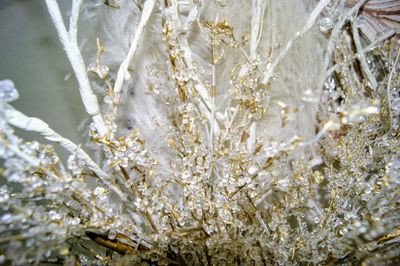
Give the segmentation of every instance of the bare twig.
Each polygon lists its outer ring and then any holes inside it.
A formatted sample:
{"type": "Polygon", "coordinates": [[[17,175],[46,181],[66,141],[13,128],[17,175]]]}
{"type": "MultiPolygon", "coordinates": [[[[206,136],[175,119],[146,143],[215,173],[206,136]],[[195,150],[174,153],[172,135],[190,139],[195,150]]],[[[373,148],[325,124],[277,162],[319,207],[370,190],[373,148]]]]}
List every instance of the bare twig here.
{"type": "MultiPolygon", "coordinates": [[[[266,0],[253,0],[253,2],[252,9],[253,7],[252,16],[251,26],[250,47],[250,57],[251,59],[255,59],[256,54],[256,50],[258,46],[261,37],[263,20],[265,9],[267,4],[266,0]]],[[[268,26],[271,27],[271,25],[268,26]]]]}
{"type": "Polygon", "coordinates": [[[114,105],[115,103],[114,112],[116,113],[118,106],[120,93],[121,91],[124,79],[130,79],[130,75],[128,71],[128,68],[134,56],[139,45],[139,42],[142,35],[145,27],[155,6],[155,0],[147,0],[144,5],[141,17],[138,25],[133,39],[132,39],[130,47],[126,58],[124,59],[119,68],[114,86],[114,105]]]}
{"type": "Polygon", "coordinates": [[[353,19],[352,27],[353,37],[353,38],[357,52],[359,56],[360,63],[363,71],[365,75],[368,79],[373,90],[374,89],[375,90],[377,86],[377,82],[370,69],[367,63],[364,52],[363,53],[363,48],[361,44],[359,33],[357,25],[357,19],[353,19]]]}
{"type": "Polygon", "coordinates": [[[391,84],[393,76],[396,70],[396,67],[398,63],[400,56],[400,47],[396,57],[396,58],[392,67],[392,69],[389,75],[387,87],[387,94],[388,108],[390,123],[389,135],[392,131],[393,125],[393,114],[391,106],[391,103],[392,99],[390,89],[391,91],[391,84]]]}
{"type": "Polygon", "coordinates": [[[339,23],[336,24],[332,31],[332,33],[330,39],[328,43],[327,50],[325,54],[323,69],[328,69],[329,66],[331,61],[331,56],[334,49],[335,43],[338,36],[342,27],[345,25],[346,21],[352,17],[354,13],[355,13],[359,10],[362,5],[364,5],[367,0],[361,0],[343,16],[339,23]]]}
{"type": "Polygon", "coordinates": [[[98,101],[91,87],[86,71],[86,67],[79,49],[77,39],[77,25],[80,7],[82,0],[74,0],[73,5],[71,19],[70,31],[68,33],[66,28],[58,5],[57,0],[46,0],[48,11],[56,27],[59,37],[68,57],[80,87],[79,89],[82,101],[86,111],[92,118],[99,135],[103,136],[107,133],[107,129],[105,125],[104,120],[100,112],[98,101]]]}
{"type": "Polygon", "coordinates": [[[48,126],[48,124],[41,120],[37,118],[33,117],[29,117],[25,115],[21,112],[15,109],[9,105],[5,105],[6,113],[6,117],[7,122],[14,126],[22,129],[28,131],[36,132],[40,134],[48,140],[60,144],[64,148],[71,153],[75,154],[86,164],[88,168],[95,172],[104,183],[108,187],[119,195],[123,199],[127,198],[126,197],[114,182],[114,180],[97,165],[89,156],[89,155],[78,146],[70,140],[61,136],[48,126]]]}
{"type": "Polygon", "coordinates": [[[288,41],[285,47],[281,50],[276,58],[264,75],[262,79],[262,83],[264,84],[268,83],[269,80],[273,74],[273,73],[275,69],[281,62],[285,57],[287,53],[291,48],[295,42],[297,40],[308,31],[311,29],[311,28],[315,23],[318,17],[324,8],[328,5],[331,0],[321,0],[311,13],[305,24],[301,30],[297,32],[295,36],[288,41]]]}

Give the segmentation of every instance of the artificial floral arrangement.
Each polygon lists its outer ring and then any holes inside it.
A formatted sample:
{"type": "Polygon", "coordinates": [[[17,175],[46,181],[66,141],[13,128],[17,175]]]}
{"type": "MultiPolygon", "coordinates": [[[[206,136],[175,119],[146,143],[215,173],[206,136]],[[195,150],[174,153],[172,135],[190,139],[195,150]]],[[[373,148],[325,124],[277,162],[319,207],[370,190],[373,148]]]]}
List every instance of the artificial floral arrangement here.
{"type": "Polygon", "coordinates": [[[0,81],[0,156],[2,160],[0,194],[0,262],[15,265],[291,265],[393,265],[400,262],[400,109],[400,0],[390,0],[72,0],[71,12],[63,17],[56,0],[44,0],[77,80],[83,105],[91,120],[84,143],[75,144],[38,118],[30,117],[13,108],[11,104],[18,96],[14,83],[6,79],[0,81]],[[71,153],[68,161],[61,161],[51,145],[25,141],[16,135],[13,127],[34,132],[71,153]]]}

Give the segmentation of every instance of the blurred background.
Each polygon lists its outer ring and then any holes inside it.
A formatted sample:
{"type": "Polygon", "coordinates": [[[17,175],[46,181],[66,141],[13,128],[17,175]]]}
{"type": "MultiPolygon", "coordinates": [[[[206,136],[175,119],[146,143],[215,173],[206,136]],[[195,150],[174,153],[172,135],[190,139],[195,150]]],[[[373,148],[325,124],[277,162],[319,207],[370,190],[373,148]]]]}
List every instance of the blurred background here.
{"type": "MultiPolygon", "coordinates": [[[[72,74],[72,69],[58,39],[56,31],[50,18],[43,0],[0,0],[0,79],[13,79],[21,97],[11,105],[30,116],[39,117],[49,124],[54,130],[78,144],[83,140],[83,133],[78,128],[83,119],[87,119],[80,98],[76,80],[72,74]]],[[[46,142],[35,134],[17,131],[18,135],[30,140],[37,139],[46,142]]],[[[70,1],[58,1],[62,10],[66,11],[70,9],[70,1]]],[[[56,146],[56,148],[65,159],[66,153],[56,146]]]]}

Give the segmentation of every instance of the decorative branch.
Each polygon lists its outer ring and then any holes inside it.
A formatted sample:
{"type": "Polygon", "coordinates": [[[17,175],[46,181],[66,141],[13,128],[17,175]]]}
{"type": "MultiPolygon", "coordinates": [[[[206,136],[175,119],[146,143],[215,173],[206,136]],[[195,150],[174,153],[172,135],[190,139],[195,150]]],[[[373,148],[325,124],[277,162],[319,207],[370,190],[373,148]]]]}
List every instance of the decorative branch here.
{"type": "Polygon", "coordinates": [[[359,33],[357,19],[355,19],[357,18],[353,19],[352,25],[353,37],[356,49],[359,56],[360,63],[362,68],[362,70],[369,81],[370,84],[373,90],[374,89],[375,90],[377,86],[377,82],[370,69],[367,63],[367,61],[365,55],[363,51],[363,47],[362,47],[359,33]]]}
{"type": "Polygon", "coordinates": [[[396,68],[400,58],[400,47],[399,49],[395,59],[391,70],[389,76],[387,86],[387,100],[390,125],[390,129],[388,133],[388,134],[392,133],[393,125],[393,114],[392,107],[391,102],[392,104],[391,87],[392,79],[396,71],[396,68]]]}
{"type": "MultiPolygon", "coordinates": [[[[309,14],[310,0],[286,1],[259,0],[245,1],[206,0],[201,1],[157,0],[110,0],[87,4],[96,15],[88,17],[103,31],[104,49],[98,38],[95,72],[109,89],[104,100],[108,110],[104,122],[96,98],[92,92],[77,42],[79,16],[83,0],[72,0],[72,14],[66,29],[56,0],[45,1],[78,80],[82,99],[94,123],[90,126],[91,140],[104,144],[96,164],[82,148],[56,132],[40,119],[27,116],[8,105],[19,96],[11,80],[0,81],[0,160],[4,163],[0,170],[0,249],[5,251],[0,260],[17,265],[31,264],[64,260],[65,264],[123,264],[198,265],[331,264],[362,258],[365,264],[394,263],[400,250],[397,228],[399,191],[400,147],[399,130],[400,100],[395,89],[400,81],[398,66],[400,58],[397,36],[382,42],[396,33],[394,28],[362,48],[360,21],[368,0],[321,0],[309,14]],[[13,126],[36,133],[72,153],[66,169],[51,146],[24,140],[14,134],[13,126]],[[140,82],[135,84],[146,99],[121,93],[125,80],[130,78],[129,65],[135,66],[135,56],[142,60],[140,82]],[[129,43],[129,50],[123,61],[113,58],[118,43],[129,43]],[[137,14],[139,21],[133,37],[128,35],[134,5],[141,11],[137,14]],[[100,65],[100,56],[105,48],[110,51],[107,63],[117,62],[117,69],[100,65]],[[137,105],[136,112],[127,112],[118,106],[120,101],[137,105]],[[317,23],[321,14],[320,34],[306,34],[317,23]],[[116,116],[127,123],[127,129],[114,128],[116,116]],[[143,35],[150,23],[157,34],[143,35]],[[272,83],[277,67],[285,71],[272,83]],[[320,36],[330,33],[328,47],[320,36]],[[366,90],[363,81],[367,81],[377,89],[366,90]],[[150,49],[138,49],[145,39],[150,49]],[[104,77],[108,74],[117,79],[114,83],[104,77]],[[356,59],[361,61],[362,75],[358,64],[351,64],[356,59]],[[380,73],[379,81],[374,78],[375,70],[380,73]],[[241,41],[234,36],[243,33],[241,41]],[[128,23],[121,28],[121,20],[128,23]]],[[[377,9],[375,14],[388,13],[394,0],[384,0],[384,10],[377,9]]]]}
{"type": "MultiPolygon", "coordinates": [[[[252,17],[251,26],[250,47],[250,57],[253,61],[254,60],[256,55],[256,50],[260,41],[262,33],[262,27],[265,9],[267,4],[267,0],[253,0],[252,9],[252,17]]],[[[271,25],[268,26],[271,27],[271,25]]]]}
{"type": "Polygon", "coordinates": [[[107,129],[100,111],[98,101],[91,87],[87,74],[86,67],[79,49],[77,38],[77,25],[80,7],[82,0],[74,0],[72,9],[70,30],[68,34],[58,5],[57,0],[46,0],[49,13],[57,30],[61,42],[65,50],[79,84],[79,89],[82,101],[84,105],[86,112],[91,116],[99,135],[103,136],[107,134],[107,129]]]}
{"type": "Polygon", "coordinates": [[[120,66],[118,70],[116,80],[114,86],[114,113],[116,113],[118,107],[120,95],[124,79],[129,80],[130,76],[128,69],[131,62],[134,56],[139,45],[139,42],[143,33],[145,27],[155,6],[155,0],[147,0],[144,5],[141,17],[138,25],[133,39],[132,39],[130,47],[127,56],[123,61],[120,66]]]}
{"type": "Polygon", "coordinates": [[[331,0],[321,0],[311,13],[302,29],[296,33],[294,37],[292,38],[287,42],[285,47],[281,50],[276,58],[264,75],[261,81],[264,84],[268,83],[275,69],[285,57],[287,53],[291,48],[295,42],[296,41],[302,37],[306,32],[310,30],[325,7],[329,4],[331,0]]]}
{"type": "Polygon", "coordinates": [[[79,16],[81,5],[82,7],[83,0],[73,0],[72,5],[70,20],[69,29],[69,33],[70,35],[72,40],[77,40],[78,26],[79,16]]]}
{"type": "Polygon", "coordinates": [[[331,58],[335,43],[340,33],[343,26],[345,25],[346,21],[350,19],[368,0],[361,0],[349,10],[334,27],[331,34],[327,47],[327,52],[326,50],[323,68],[324,70],[328,69],[329,66],[331,62],[331,58]]]}
{"type": "Polygon", "coordinates": [[[12,125],[21,129],[28,131],[37,132],[48,140],[59,144],[65,149],[72,154],[76,154],[87,166],[90,169],[95,172],[107,187],[112,190],[119,195],[122,199],[126,199],[126,196],[122,192],[117,186],[114,181],[109,175],[99,168],[97,164],[91,159],[87,153],[78,146],[68,139],[63,137],[50,128],[47,123],[46,123],[40,119],[33,117],[29,117],[25,115],[21,112],[15,109],[11,106],[5,103],[5,111],[6,109],[5,117],[7,122],[12,125]]]}

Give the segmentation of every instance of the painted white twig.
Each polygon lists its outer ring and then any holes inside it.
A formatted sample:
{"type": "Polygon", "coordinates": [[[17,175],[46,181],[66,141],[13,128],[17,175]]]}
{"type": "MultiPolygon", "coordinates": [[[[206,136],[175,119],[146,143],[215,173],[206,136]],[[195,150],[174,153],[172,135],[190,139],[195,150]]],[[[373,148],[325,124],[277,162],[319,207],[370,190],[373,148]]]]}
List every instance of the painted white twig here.
{"type": "Polygon", "coordinates": [[[265,1],[267,0],[253,0],[252,13],[251,27],[250,46],[250,57],[253,61],[254,60],[256,55],[256,50],[258,46],[261,37],[263,21],[264,14],[267,2],[265,1]]]}
{"type": "Polygon", "coordinates": [[[39,160],[28,155],[21,151],[17,146],[13,145],[9,145],[8,148],[9,149],[15,153],[15,155],[16,155],[27,162],[29,164],[34,167],[38,167],[40,164],[39,160]]]}
{"type": "Polygon", "coordinates": [[[361,44],[359,33],[357,25],[357,19],[353,19],[352,27],[353,37],[353,38],[358,55],[359,53],[359,58],[362,70],[368,79],[373,90],[374,88],[374,91],[377,87],[377,82],[370,69],[367,63],[364,52],[363,53],[363,48],[361,44]]]}
{"type": "Polygon", "coordinates": [[[391,71],[389,75],[387,87],[387,94],[388,108],[390,123],[390,128],[388,133],[391,134],[393,127],[393,115],[391,103],[392,102],[391,91],[391,86],[393,75],[395,74],[397,65],[399,61],[400,57],[400,47],[399,49],[391,71]]]}
{"type": "Polygon", "coordinates": [[[131,42],[129,50],[126,58],[124,59],[119,68],[114,86],[115,108],[114,112],[116,112],[118,105],[119,99],[119,95],[121,91],[124,79],[129,80],[130,76],[128,69],[131,62],[139,45],[139,42],[143,33],[145,27],[155,6],[155,0],[147,0],[144,5],[141,17],[135,33],[134,37],[131,42]]]}
{"type": "MultiPolygon", "coordinates": [[[[215,129],[214,128],[216,123],[215,112],[216,107],[215,106],[215,100],[216,94],[215,96],[216,90],[216,64],[212,56],[212,85],[211,83],[213,93],[212,94],[210,98],[211,104],[211,118],[210,123],[209,142],[210,150],[213,151],[213,143],[214,133],[215,129]]],[[[214,23],[217,24],[217,23],[219,19],[219,13],[217,12],[214,23]]]]}
{"type": "MultiPolygon", "coordinates": [[[[137,213],[133,211],[131,206],[127,204],[128,202],[128,198],[115,183],[113,179],[96,164],[85,151],[68,139],[63,137],[50,128],[47,123],[38,118],[33,117],[29,117],[7,104],[4,104],[5,116],[6,121],[11,125],[22,129],[28,131],[39,133],[48,140],[60,144],[65,149],[71,153],[76,154],[78,158],[82,160],[86,165],[90,169],[97,175],[106,187],[117,194],[121,200],[125,209],[132,217],[136,217],[137,213]]],[[[34,158],[32,158],[20,151],[18,147],[11,147],[15,154],[25,160],[33,166],[37,167],[41,164],[34,158]]],[[[91,200],[85,196],[86,201],[90,201],[91,200]]],[[[143,236],[140,236],[148,242],[143,236]]]]}
{"type": "Polygon", "coordinates": [[[287,53],[291,48],[295,42],[297,40],[308,31],[309,31],[316,21],[323,9],[328,5],[331,0],[321,0],[311,13],[302,29],[298,32],[297,32],[295,36],[288,41],[285,47],[281,50],[276,58],[264,75],[262,79],[262,83],[268,83],[269,80],[273,74],[273,73],[275,69],[285,57],[287,53]]]}
{"type": "Polygon", "coordinates": [[[374,40],[375,41],[371,43],[363,49],[364,52],[368,52],[375,48],[379,43],[384,41],[393,36],[397,32],[393,29],[389,29],[388,31],[384,33],[374,40]]]}
{"type": "MultiPolygon", "coordinates": [[[[215,122],[214,129],[217,131],[219,131],[218,121],[213,119],[211,112],[212,106],[212,102],[209,96],[208,90],[198,75],[198,72],[195,67],[193,61],[192,52],[189,46],[186,34],[177,34],[177,38],[179,43],[179,47],[183,52],[183,58],[191,73],[191,77],[195,83],[194,88],[199,95],[201,100],[199,104],[200,113],[205,115],[210,124],[215,122]]],[[[197,8],[192,9],[185,24],[182,25],[179,15],[178,6],[175,2],[171,2],[169,7],[164,10],[170,20],[175,26],[175,29],[181,29],[185,32],[187,30],[189,25],[197,18],[198,12],[197,8]]]]}
{"type": "Polygon", "coordinates": [[[59,37],[68,57],[79,84],[80,95],[86,111],[92,118],[99,135],[103,136],[107,133],[107,129],[100,111],[96,95],[94,94],[89,81],[86,70],[86,67],[79,49],[77,38],[77,25],[80,7],[82,0],[74,0],[73,5],[71,19],[70,31],[68,34],[57,2],[57,0],[46,0],[48,11],[56,27],[59,37]]]}
{"type": "MultiPolygon", "coordinates": [[[[385,33],[374,41],[374,42],[363,48],[362,51],[364,54],[369,52],[380,43],[386,40],[392,36],[396,33],[394,30],[389,30],[389,31],[385,33]]],[[[330,77],[333,72],[337,71],[342,64],[341,63],[337,63],[329,68],[326,72],[322,81],[323,83],[329,77],[330,77]]],[[[354,60],[357,59],[360,55],[360,53],[357,53],[350,57],[351,58],[344,63],[349,64],[354,60]]],[[[323,85],[321,84],[319,87],[320,87],[323,85]]]]}
{"type": "Polygon", "coordinates": [[[327,121],[329,122],[325,123],[323,127],[318,133],[315,137],[310,140],[300,143],[299,146],[303,147],[311,145],[317,142],[323,137],[330,131],[332,130],[336,130],[340,129],[340,124],[336,123],[332,121],[327,121]]]}
{"type": "Polygon", "coordinates": [[[112,190],[119,195],[122,199],[126,199],[122,192],[116,185],[113,179],[98,166],[90,157],[87,153],[69,139],[63,137],[50,128],[47,123],[38,118],[33,117],[29,117],[9,105],[5,104],[4,106],[5,110],[5,118],[7,122],[11,125],[22,129],[28,131],[36,132],[40,134],[48,140],[59,144],[70,153],[74,154],[86,164],[88,168],[95,172],[107,187],[112,190]]]}
{"type": "Polygon", "coordinates": [[[345,23],[354,13],[358,11],[361,6],[364,5],[367,0],[361,0],[343,16],[340,22],[336,24],[332,31],[332,33],[330,39],[328,43],[327,50],[325,54],[325,56],[323,68],[324,70],[328,69],[329,66],[331,61],[331,56],[335,46],[335,43],[342,27],[343,27],[345,23]]]}
{"type": "Polygon", "coordinates": [[[71,38],[77,40],[78,24],[80,10],[83,0],[73,0],[71,12],[69,28],[69,31],[71,38]]]}

